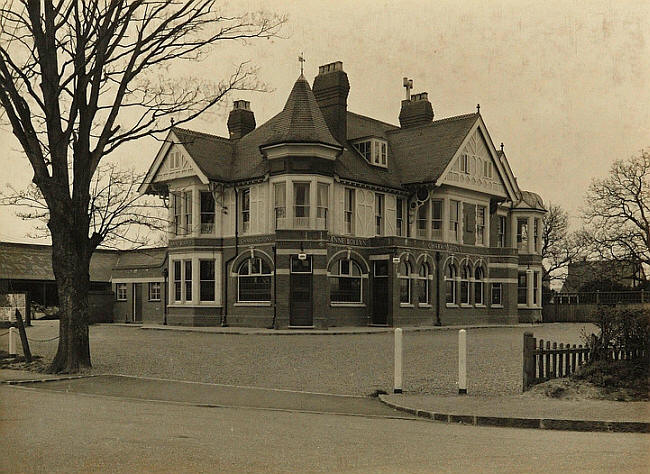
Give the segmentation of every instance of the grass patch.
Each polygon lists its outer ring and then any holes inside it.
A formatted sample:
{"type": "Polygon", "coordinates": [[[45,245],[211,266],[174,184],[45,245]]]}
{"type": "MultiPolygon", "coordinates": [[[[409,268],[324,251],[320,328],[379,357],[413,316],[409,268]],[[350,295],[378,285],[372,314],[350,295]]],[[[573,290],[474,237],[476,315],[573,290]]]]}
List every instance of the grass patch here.
{"type": "Polygon", "coordinates": [[[648,358],[634,360],[598,360],[584,366],[575,374],[571,378],[578,381],[585,381],[603,389],[607,393],[611,393],[623,391],[633,398],[640,400],[648,400],[650,393],[648,375],[649,377],[648,358]]]}

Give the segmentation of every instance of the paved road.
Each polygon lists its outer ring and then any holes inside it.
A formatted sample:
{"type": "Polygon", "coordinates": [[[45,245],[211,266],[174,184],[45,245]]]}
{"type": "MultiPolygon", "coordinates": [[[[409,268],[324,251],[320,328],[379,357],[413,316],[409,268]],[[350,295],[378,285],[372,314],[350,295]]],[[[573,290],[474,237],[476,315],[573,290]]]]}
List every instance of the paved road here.
{"type": "Polygon", "coordinates": [[[109,397],[0,385],[0,472],[288,472],[577,472],[644,472],[650,460],[650,436],[639,434],[587,433],[459,426],[424,421],[256,410],[241,408],[212,408],[109,397]]]}

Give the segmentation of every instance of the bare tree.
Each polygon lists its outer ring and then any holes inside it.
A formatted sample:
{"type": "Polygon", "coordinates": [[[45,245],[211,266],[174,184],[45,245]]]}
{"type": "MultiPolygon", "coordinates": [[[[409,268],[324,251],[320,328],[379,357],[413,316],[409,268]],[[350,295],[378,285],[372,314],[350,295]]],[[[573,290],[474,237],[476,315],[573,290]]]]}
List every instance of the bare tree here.
{"type": "Polygon", "coordinates": [[[548,282],[557,281],[562,281],[566,276],[566,270],[568,265],[580,257],[583,253],[580,239],[578,239],[576,235],[569,232],[569,217],[567,211],[557,204],[549,203],[548,210],[543,220],[542,231],[542,247],[541,252],[543,263],[543,279],[548,282]]]}
{"type": "Polygon", "coordinates": [[[0,5],[0,105],[34,172],[33,181],[42,195],[49,211],[48,226],[52,241],[52,262],[62,311],[58,351],[50,367],[50,372],[75,372],[91,365],[88,331],[89,262],[92,254],[105,236],[91,231],[91,182],[101,160],[127,142],[169,130],[171,116],[179,124],[189,121],[216,104],[231,90],[260,89],[254,70],[245,63],[236,66],[230,76],[218,83],[171,79],[168,68],[178,61],[195,61],[201,59],[217,45],[226,41],[249,40],[276,36],[285,19],[274,15],[235,15],[218,6],[214,0],[161,1],[155,0],[63,0],[55,4],[52,0],[13,0],[0,5]]]}
{"type": "MultiPolygon", "coordinates": [[[[90,234],[101,236],[100,248],[122,249],[126,246],[133,248],[162,244],[166,243],[166,234],[169,224],[166,205],[160,199],[138,194],[138,188],[145,178],[145,173],[138,173],[133,170],[121,170],[113,163],[100,163],[90,185],[90,198],[88,212],[90,216],[90,234]]],[[[49,218],[49,208],[41,192],[34,183],[26,188],[18,190],[9,185],[9,193],[0,191],[0,205],[14,207],[18,217],[24,220],[33,220],[38,222],[30,237],[37,238],[51,237],[47,225],[49,218]]]]}
{"type": "Polygon", "coordinates": [[[583,216],[586,226],[585,231],[580,234],[592,254],[601,259],[611,260],[635,264],[650,265],[650,153],[643,149],[638,156],[633,156],[626,160],[618,160],[613,163],[606,178],[593,180],[586,195],[586,204],[583,210],[583,216]]]}

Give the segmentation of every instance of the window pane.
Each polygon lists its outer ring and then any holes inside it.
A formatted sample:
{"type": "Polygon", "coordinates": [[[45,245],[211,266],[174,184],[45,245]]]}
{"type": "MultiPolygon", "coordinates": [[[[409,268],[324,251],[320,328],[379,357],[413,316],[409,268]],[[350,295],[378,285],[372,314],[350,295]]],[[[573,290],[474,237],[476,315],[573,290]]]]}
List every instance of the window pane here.
{"type": "Polygon", "coordinates": [[[215,262],[212,260],[200,260],[200,280],[210,280],[214,281],[215,271],[215,262]]]}
{"type": "Polygon", "coordinates": [[[185,294],[185,301],[192,301],[192,261],[189,260],[184,262],[184,272],[185,294]]]}
{"type": "Polygon", "coordinates": [[[410,303],[410,278],[400,278],[400,303],[410,303]]]}

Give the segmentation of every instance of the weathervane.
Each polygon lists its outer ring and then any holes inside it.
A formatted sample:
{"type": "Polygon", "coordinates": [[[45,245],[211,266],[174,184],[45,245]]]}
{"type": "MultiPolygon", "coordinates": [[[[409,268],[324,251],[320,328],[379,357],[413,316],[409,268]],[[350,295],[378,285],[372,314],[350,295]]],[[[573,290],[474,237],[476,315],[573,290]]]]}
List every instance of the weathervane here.
{"type": "Polygon", "coordinates": [[[306,61],[304,57],[304,53],[302,51],[298,57],[298,61],[300,62],[301,71],[301,75],[303,75],[304,71],[304,62],[306,61]]]}

